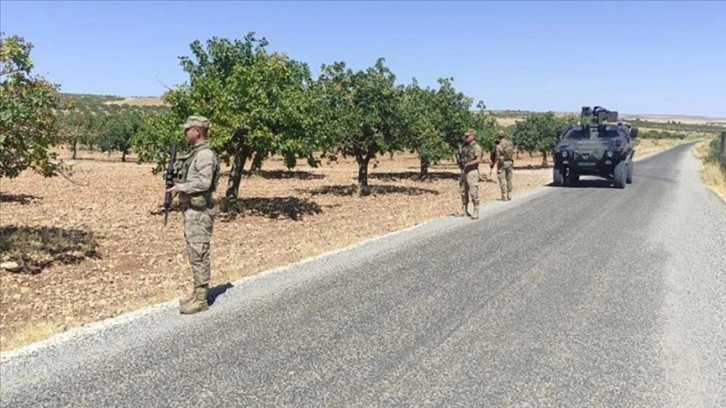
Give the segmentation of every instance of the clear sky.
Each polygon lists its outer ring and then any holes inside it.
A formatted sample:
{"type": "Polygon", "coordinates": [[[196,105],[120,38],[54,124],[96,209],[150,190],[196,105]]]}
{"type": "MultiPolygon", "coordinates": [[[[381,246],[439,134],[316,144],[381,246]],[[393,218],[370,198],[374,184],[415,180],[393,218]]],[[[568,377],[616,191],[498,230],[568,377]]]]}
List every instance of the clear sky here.
{"type": "Polygon", "coordinates": [[[287,52],[293,58],[307,62],[316,76],[321,64],[342,60],[355,69],[365,69],[382,56],[402,84],[416,77],[421,85],[435,86],[438,77],[453,77],[455,87],[494,109],[577,111],[584,105],[599,105],[625,113],[687,114],[726,117],[726,2],[667,1],[611,2],[445,2],[423,1],[383,2],[364,1],[280,2],[225,1],[221,2],[163,1],[127,1],[121,2],[1,1],[0,6],[0,29],[7,35],[19,34],[32,43],[36,72],[61,85],[62,92],[144,96],[159,96],[165,91],[162,83],[172,86],[187,81],[177,57],[190,54],[189,44],[196,39],[205,41],[213,36],[242,39],[251,30],[270,41],[270,49],[287,52]]]}

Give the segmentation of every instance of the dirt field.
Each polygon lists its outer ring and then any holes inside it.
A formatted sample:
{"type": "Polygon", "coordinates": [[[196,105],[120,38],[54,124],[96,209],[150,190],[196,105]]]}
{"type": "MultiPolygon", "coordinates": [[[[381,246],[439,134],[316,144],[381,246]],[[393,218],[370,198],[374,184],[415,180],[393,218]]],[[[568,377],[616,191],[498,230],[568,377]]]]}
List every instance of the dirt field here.
{"type": "MultiPolygon", "coordinates": [[[[119,157],[80,152],[72,182],[63,178],[45,179],[28,171],[15,179],[2,181],[0,237],[13,251],[42,253],[48,266],[29,274],[0,270],[0,349],[7,350],[40,340],[66,329],[109,317],[147,305],[177,298],[190,288],[191,278],[185,254],[180,212],[172,212],[164,228],[161,210],[163,199],[163,175],[152,176],[149,165],[120,162],[119,157]]],[[[412,155],[381,156],[376,168],[370,167],[370,182],[374,192],[373,196],[359,197],[349,193],[356,181],[357,167],[352,158],[314,169],[304,165],[292,171],[286,170],[279,159],[266,162],[260,174],[243,178],[240,194],[241,209],[230,216],[220,216],[215,225],[212,247],[212,285],[218,293],[230,282],[237,279],[452,213],[460,207],[457,170],[452,162],[431,167],[431,181],[422,182],[410,180],[418,171],[418,159],[412,155]]],[[[515,164],[514,195],[551,183],[551,168],[538,168],[542,158],[522,154],[515,164]]],[[[643,141],[636,152],[640,156],[674,146],[676,141],[643,141]]],[[[499,198],[498,183],[484,180],[479,184],[482,202],[499,198]]],[[[227,182],[223,176],[219,196],[227,182]]],[[[488,164],[481,171],[488,176],[488,164]]]]}
{"type": "Polygon", "coordinates": [[[155,97],[129,97],[122,100],[105,102],[106,104],[113,105],[122,105],[145,106],[161,106],[166,104],[161,98],[155,97]]]}

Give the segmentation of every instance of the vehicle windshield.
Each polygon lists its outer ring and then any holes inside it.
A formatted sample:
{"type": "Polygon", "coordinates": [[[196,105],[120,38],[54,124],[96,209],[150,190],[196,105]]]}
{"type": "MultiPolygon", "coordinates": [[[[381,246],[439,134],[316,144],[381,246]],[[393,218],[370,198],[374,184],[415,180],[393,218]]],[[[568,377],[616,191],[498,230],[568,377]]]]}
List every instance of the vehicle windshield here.
{"type": "MultiPolygon", "coordinates": [[[[587,129],[573,129],[566,134],[562,139],[571,140],[583,140],[590,139],[591,134],[591,130],[586,128],[587,129]]],[[[593,136],[599,139],[610,139],[618,137],[619,133],[614,129],[602,129],[592,128],[593,136]]]]}

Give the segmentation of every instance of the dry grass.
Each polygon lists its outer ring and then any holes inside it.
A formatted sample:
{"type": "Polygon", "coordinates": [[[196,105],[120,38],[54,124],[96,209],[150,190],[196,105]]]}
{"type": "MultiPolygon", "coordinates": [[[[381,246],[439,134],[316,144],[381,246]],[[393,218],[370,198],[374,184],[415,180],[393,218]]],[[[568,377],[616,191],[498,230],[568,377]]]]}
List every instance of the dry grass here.
{"type": "Polygon", "coordinates": [[[666,150],[681,144],[692,142],[694,140],[688,139],[636,139],[635,156],[636,159],[643,156],[661,151],[666,150]]]}
{"type": "Polygon", "coordinates": [[[122,100],[118,100],[105,102],[106,104],[119,105],[147,106],[156,106],[167,105],[161,98],[155,97],[143,97],[139,98],[131,97],[122,100]]]}
{"type": "Polygon", "coordinates": [[[665,123],[674,122],[680,122],[683,124],[706,125],[720,125],[726,123],[726,118],[716,117],[693,116],[689,115],[667,115],[647,114],[643,115],[621,114],[621,116],[627,120],[638,118],[645,121],[665,123]]]}
{"type": "Polygon", "coordinates": [[[507,117],[503,118],[499,117],[501,118],[496,118],[496,123],[500,126],[506,127],[514,125],[519,121],[523,121],[525,119],[522,117],[507,117]]]}
{"type": "MultiPolygon", "coordinates": [[[[703,163],[701,171],[701,178],[704,184],[726,201],[726,173],[721,166],[715,163],[703,163]]],[[[709,153],[709,146],[710,140],[706,140],[698,143],[693,147],[692,152],[699,160],[703,160],[709,153]]]]}
{"type": "MultiPolygon", "coordinates": [[[[122,164],[117,156],[80,152],[72,182],[62,178],[46,179],[31,172],[1,183],[3,240],[15,254],[7,257],[22,259],[23,249],[37,245],[36,258],[49,260],[22,274],[0,269],[0,349],[9,350],[43,339],[64,330],[178,297],[190,288],[191,278],[184,250],[183,232],[180,212],[172,211],[167,227],[163,227],[163,175],[151,175],[151,165],[128,162],[122,164]]],[[[370,171],[371,196],[360,197],[351,193],[358,168],[352,159],[341,159],[317,169],[303,165],[292,171],[286,170],[279,159],[269,160],[259,174],[243,177],[239,205],[230,215],[220,216],[216,222],[212,245],[212,285],[221,287],[239,278],[277,267],[453,213],[459,208],[457,167],[450,162],[431,167],[431,180],[422,182],[413,180],[419,169],[418,159],[412,155],[383,156],[370,171]]],[[[551,183],[551,168],[538,169],[541,157],[522,154],[515,164],[514,195],[551,183]]],[[[500,195],[495,181],[481,181],[480,188],[482,202],[493,200],[500,195]]],[[[668,145],[659,143],[646,151],[664,150],[668,145]]],[[[482,173],[488,177],[488,165],[484,165],[482,173]]]]}

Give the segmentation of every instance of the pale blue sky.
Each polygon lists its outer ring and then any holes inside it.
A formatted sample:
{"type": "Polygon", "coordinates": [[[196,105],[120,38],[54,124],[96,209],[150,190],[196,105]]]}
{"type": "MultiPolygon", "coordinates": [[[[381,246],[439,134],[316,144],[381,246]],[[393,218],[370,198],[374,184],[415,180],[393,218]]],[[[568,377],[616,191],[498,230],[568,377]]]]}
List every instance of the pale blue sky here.
{"type": "Polygon", "coordinates": [[[600,105],[625,113],[646,113],[726,116],[726,2],[649,2],[435,2],[431,1],[379,2],[255,2],[129,1],[121,2],[1,1],[0,6],[0,29],[7,35],[20,34],[35,45],[32,55],[38,72],[62,86],[62,92],[108,94],[127,96],[158,96],[165,90],[156,77],[169,86],[186,82],[176,57],[189,54],[189,44],[196,39],[204,41],[213,36],[241,39],[249,30],[267,38],[271,49],[287,52],[291,57],[307,62],[316,76],[321,64],[342,60],[358,70],[373,64],[381,56],[403,84],[416,77],[422,85],[436,85],[437,77],[454,77],[455,87],[478,100],[482,98],[490,109],[578,111],[582,105],[600,105]]]}

